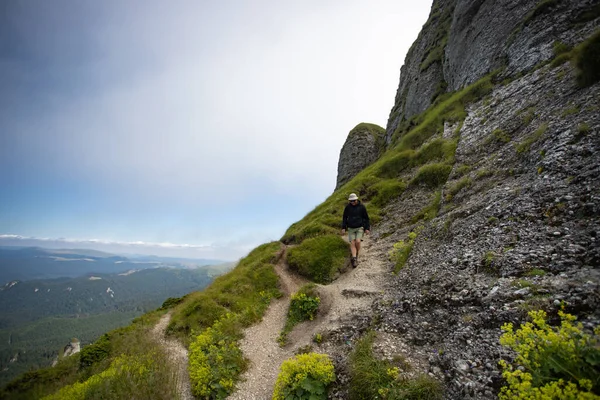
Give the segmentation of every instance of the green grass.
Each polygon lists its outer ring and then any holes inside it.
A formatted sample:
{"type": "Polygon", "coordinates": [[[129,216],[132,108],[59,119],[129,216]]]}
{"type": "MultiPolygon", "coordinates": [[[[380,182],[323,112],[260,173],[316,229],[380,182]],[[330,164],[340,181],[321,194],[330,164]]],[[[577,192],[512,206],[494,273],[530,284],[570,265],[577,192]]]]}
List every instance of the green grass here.
{"type": "Polygon", "coordinates": [[[289,249],[287,256],[287,260],[290,267],[302,275],[311,280],[318,283],[328,283],[332,281],[337,273],[344,267],[349,255],[349,245],[340,236],[334,235],[327,235],[306,240],[296,247],[289,249]]]}
{"type": "Polygon", "coordinates": [[[444,122],[461,122],[466,116],[466,105],[478,100],[491,92],[493,84],[491,79],[495,76],[494,72],[460,91],[441,96],[437,100],[435,105],[431,107],[425,112],[415,118],[416,127],[403,135],[404,132],[400,130],[400,126],[394,133],[392,140],[396,143],[399,150],[415,149],[419,147],[428,139],[438,132],[443,132],[444,122]]]}
{"type": "Polygon", "coordinates": [[[260,246],[253,250],[249,255],[242,259],[230,273],[217,278],[205,290],[188,294],[183,302],[174,308],[171,320],[166,332],[176,336],[185,342],[189,341],[191,332],[199,332],[210,327],[229,312],[243,315],[245,325],[259,320],[266,307],[263,299],[279,295],[278,286],[278,278],[274,270],[281,244],[277,242],[271,242],[260,246]]]}
{"type": "Polygon", "coordinates": [[[518,154],[522,154],[528,152],[533,144],[539,140],[543,135],[546,131],[548,127],[548,123],[544,123],[522,142],[516,146],[516,150],[518,154]]]}
{"type": "Polygon", "coordinates": [[[452,166],[447,164],[439,164],[428,164],[423,166],[419,169],[414,177],[410,182],[411,186],[419,185],[423,185],[430,188],[435,188],[440,186],[444,184],[447,180],[449,175],[452,170],[452,166]]]}
{"type": "Polygon", "coordinates": [[[582,88],[590,86],[600,80],[600,30],[597,30],[594,34],[580,45],[575,62],[578,70],[577,77],[577,83],[582,88]]]}
{"type": "Polygon", "coordinates": [[[530,270],[525,273],[525,276],[530,277],[540,276],[544,276],[546,275],[546,271],[543,270],[538,268],[535,268],[530,270]]]}
{"type": "Polygon", "coordinates": [[[580,112],[580,108],[577,106],[570,106],[562,111],[561,116],[563,118],[567,117],[568,116],[576,114],[580,112]]]}
{"type": "Polygon", "coordinates": [[[409,400],[435,400],[443,398],[443,389],[440,383],[426,375],[420,375],[411,379],[402,377],[399,371],[408,369],[406,363],[399,357],[395,357],[393,361],[381,360],[374,355],[372,347],[376,336],[374,332],[369,332],[358,342],[350,356],[350,369],[349,396],[350,400],[375,399],[384,398],[398,400],[402,399],[409,400]]]}

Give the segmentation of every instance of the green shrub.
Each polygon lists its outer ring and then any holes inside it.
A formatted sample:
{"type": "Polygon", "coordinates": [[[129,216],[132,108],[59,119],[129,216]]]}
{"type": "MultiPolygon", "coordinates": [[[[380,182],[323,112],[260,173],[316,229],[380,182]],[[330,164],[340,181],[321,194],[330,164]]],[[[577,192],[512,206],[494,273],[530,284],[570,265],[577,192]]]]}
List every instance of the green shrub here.
{"type": "Polygon", "coordinates": [[[160,308],[160,309],[165,310],[173,307],[179,304],[183,301],[183,297],[176,298],[170,297],[165,300],[160,308]]]}
{"type": "Polygon", "coordinates": [[[400,368],[407,370],[406,362],[396,356],[392,362],[377,359],[373,353],[372,347],[375,337],[375,332],[370,332],[358,341],[350,357],[350,399],[355,400],[369,399],[424,400],[442,399],[442,385],[425,374],[412,379],[400,377],[400,368]]]}
{"type": "Polygon", "coordinates": [[[111,348],[110,340],[108,334],[103,334],[97,341],[90,345],[83,347],[80,352],[80,367],[88,367],[96,363],[105,359],[109,356],[111,348]]]}
{"type": "Polygon", "coordinates": [[[516,146],[516,150],[518,154],[529,152],[531,145],[538,141],[546,131],[548,127],[548,123],[543,123],[537,130],[522,142],[516,146]]]}
{"type": "Polygon", "coordinates": [[[282,346],[286,344],[288,332],[291,332],[295,325],[301,322],[314,319],[318,310],[320,303],[320,298],[316,290],[316,285],[311,283],[303,286],[299,291],[291,296],[290,304],[285,325],[278,339],[279,342],[282,346]]]}
{"type": "Polygon", "coordinates": [[[498,272],[497,268],[494,261],[495,261],[496,255],[493,251],[487,251],[486,254],[485,252],[481,261],[482,271],[491,274],[497,274],[498,272]]]}
{"type": "Polygon", "coordinates": [[[422,184],[428,187],[433,188],[437,187],[443,184],[447,181],[449,175],[452,169],[452,165],[442,164],[428,164],[421,167],[417,172],[415,176],[409,184],[414,185],[422,184]]]}
{"type": "Polygon", "coordinates": [[[599,30],[583,43],[579,48],[576,60],[576,65],[578,69],[577,78],[578,85],[581,87],[585,87],[590,86],[600,80],[600,30],[599,30]]]}
{"type": "Polygon", "coordinates": [[[551,327],[546,321],[546,313],[540,310],[528,312],[533,322],[527,322],[514,332],[512,322],[501,326],[504,333],[499,340],[501,344],[514,350],[518,355],[512,365],[503,360],[500,361],[507,384],[500,393],[500,399],[512,399],[516,397],[523,399],[600,399],[600,330],[597,326],[593,336],[584,332],[582,324],[574,324],[575,317],[560,311],[561,327],[551,327]]]}
{"type": "Polygon", "coordinates": [[[241,373],[247,368],[247,363],[238,345],[241,335],[242,326],[239,321],[239,317],[234,314],[229,313],[211,327],[206,329],[194,339],[189,348],[189,356],[188,367],[192,392],[197,397],[205,398],[224,399],[234,390],[236,381],[241,373]]]}
{"type": "Polygon", "coordinates": [[[335,380],[334,365],[326,354],[310,353],[307,354],[301,354],[283,362],[274,389],[273,400],[280,400],[309,399],[314,400],[327,399],[327,386],[335,380]]]}
{"type": "Polygon", "coordinates": [[[340,237],[336,235],[329,235],[308,239],[296,247],[290,249],[287,254],[287,260],[290,267],[311,280],[318,283],[327,283],[331,282],[338,271],[342,269],[348,256],[349,250],[348,244],[340,237]]]}

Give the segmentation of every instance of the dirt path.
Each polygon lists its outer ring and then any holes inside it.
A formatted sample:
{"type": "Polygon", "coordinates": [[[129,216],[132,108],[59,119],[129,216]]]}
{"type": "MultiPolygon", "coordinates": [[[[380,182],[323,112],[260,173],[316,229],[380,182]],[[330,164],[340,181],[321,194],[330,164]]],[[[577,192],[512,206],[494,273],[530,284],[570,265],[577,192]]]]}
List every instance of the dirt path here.
{"type": "Polygon", "coordinates": [[[188,353],[184,346],[175,339],[165,337],[165,332],[171,317],[171,313],[170,312],[162,316],[157,324],[152,330],[152,336],[167,352],[172,369],[177,373],[177,391],[179,396],[179,400],[195,400],[192,395],[189,377],[187,369],[188,363],[188,353]]]}
{"type": "Polygon", "coordinates": [[[281,363],[294,355],[298,348],[311,344],[313,336],[317,333],[339,327],[341,318],[354,311],[363,311],[369,309],[373,300],[381,291],[388,272],[383,261],[376,257],[380,253],[367,238],[363,243],[363,249],[359,258],[359,266],[355,269],[349,269],[330,285],[319,285],[321,304],[318,317],[314,320],[299,324],[288,336],[288,344],[284,349],[279,346],[277,339],[284,325],[289,304],[290,294],[298,290],[306,281],[291,273],[283,261],[277,265],[276,270],[281,279],[285,296],[271,304],[260,323],[245,330],[245,338],[241,341],[241,349],[251,362],[249,370],[244,374],[236,392],[229,397],[230,400],[262,400],[271,399],[273,389],[281,363]]]}

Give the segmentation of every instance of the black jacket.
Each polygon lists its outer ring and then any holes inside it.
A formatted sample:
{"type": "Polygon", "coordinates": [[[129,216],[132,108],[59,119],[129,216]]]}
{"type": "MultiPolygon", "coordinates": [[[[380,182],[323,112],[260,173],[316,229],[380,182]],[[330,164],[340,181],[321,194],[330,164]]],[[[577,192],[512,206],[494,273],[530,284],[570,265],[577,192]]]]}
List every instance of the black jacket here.
{"type": "Polygon", "coordinates": [[[342,229],[363,227],[366,230],[370,230],[370,223],[368,214],[365,206],[359,201],[356,205],[348,204],[344,209],[342,225],[342,229]]]}

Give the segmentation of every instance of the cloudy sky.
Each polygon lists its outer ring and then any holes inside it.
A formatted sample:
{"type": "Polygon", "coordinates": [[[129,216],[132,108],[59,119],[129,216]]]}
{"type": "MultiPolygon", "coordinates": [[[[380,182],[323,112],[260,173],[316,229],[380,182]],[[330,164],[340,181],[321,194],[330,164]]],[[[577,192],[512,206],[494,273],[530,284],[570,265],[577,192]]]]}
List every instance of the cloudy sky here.
{"type": "Polygon", "coordinates": [[[404,0],[246,1],[158,1],[3,0],[0,4],[0,244],[36,243],[72,247],[79,243],[105,250],[107,242],[138,253],[209,258],[236,259],[261,242],[280,239],[286,228],[330,195],[335,185],[339,152],[349,131],[359,122],[372,122],[384,126],[393,103],[403,59],[427,18],[431,3],[404,0]]]}

